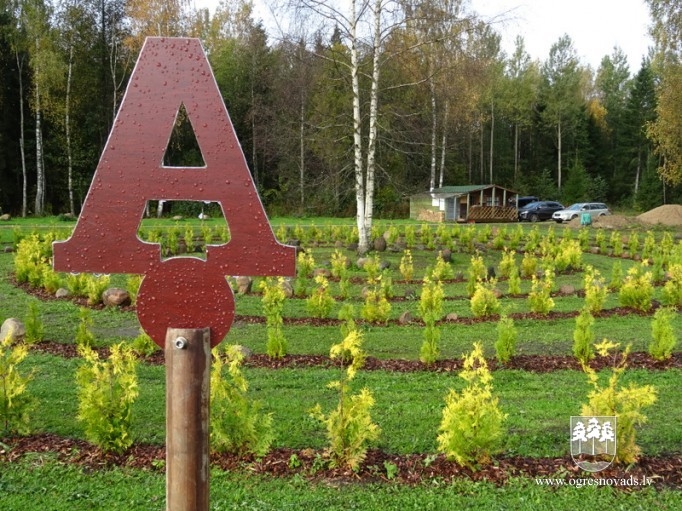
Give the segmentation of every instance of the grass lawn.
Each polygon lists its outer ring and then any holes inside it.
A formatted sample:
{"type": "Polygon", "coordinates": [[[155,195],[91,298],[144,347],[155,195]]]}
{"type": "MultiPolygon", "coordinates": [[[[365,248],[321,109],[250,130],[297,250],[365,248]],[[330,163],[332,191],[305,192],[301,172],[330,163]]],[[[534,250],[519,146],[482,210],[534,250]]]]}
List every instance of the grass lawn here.
{"type": "MultiPolygon", "coordinates": [[[[211,482],[211,509],[366,509],[574,509],[579,506],[625,509],[681,509],[679,488],[625,492],[609,487],[545,487],[528,478],[515,478],[501,487],[464,478],[449,482],[437,479],[415,486],[308,479],[299,475],[282,478],[254,475],[247,468],[233,472],[213,470],[211,482]]],[[[60,462],[53,452],[34,453],[12,462],[0,461],[0,510],[164,509],[163,469],[138,470],[117,468],[93,471],[60,462]]],[[[501,369],[493,372],[493,385],[501,409],[506,415],[502,457],[562,458],[569,453],[569,416],[578,415],[590,389],[584,373],[566,370],[538,374],[519,370],[501,369]]],[[[367,386],[376,401],[371,415],[382,431],[374,447],[394,455],[437,453],[436,438],[446,395],[450,389],[462,390],[465,382],[454,372],[419,371],[402,372],[361,370],[352,384],[354,391],[367,386]]],[[[323,450],[327,444],[324,428],[308,413],[318,403],[328,412],[339,400],[326,384],[341,377],[341,368],[319,367],[292,369],[243,368],[252,398],[260,401],[264,412],[273,413],[274,448],[323,450]]],[[[435,264],[437,251],[414,247],[415,281],[403,283],[398,270],[403,252],[383,252],[379,257],[388,263],[395,297],[414,290],[417,299],[393,300],[387,325],[360,322],[366,355],[382,359],[417,360],[424,335],[418,310],[422,276],[435,264]],[[416,321],[400,326],[396,320],[408,310],[416,321]]],[[[32,376],[28,388],[36,403],[31,416],[31,431],[83,439],[83,426],[76,418],[78,404],[75,372],[82,361],[32,351],[20,368],[32,376]]],[[[679,392],[682,370],[629,369],[622,382],[655,386],[658,400],[644,411],[649,421],[638,430],[637,442],[646,456],[680,454],[682,443],[682,396],[679,392]]],[[[0,321],[8,317],[27,318],[29,304],[36,302],[48,341],[73,345],[80,307],[67,300],[38,300],[12,284],[13,255],[0,252],[0,321]]],[[[518,336],[516,352],[521,355],[571,355],[576,313],[586,302],[580,293],[554,294],[555,310],[569,315],[515,319],[518,336]]],[[[132,435],[136,443],[160,445],[165,442],[165,367],[141,363],[138,368],[139,396],[134,405],[132,435]]],[[[286,299],[283,314],[289,355],[328,355],[332,345],[341,341],[340,322],[304,322],[311,317],[305,298],[286,299]]],[[[491,227],[458,226],[452,266],[456,279],[446,282],[443,315],[455,312],[460,320],[474,319],[465,281],[472,255],[470,236],[491,227]]],[[[440,358],[455,359],[470,351],[474,342],[481,342],[486,356],[494,358],[497,335],[497,316],[468,324],[440,322],[440,358]]],[[[593,328],[595,341],[607,338],[640,353],[647,350],[651,336],[652,314],[632,314],[597,317],[593,328]]],[[[246,345],[257,354],[266,353],[267,327],[250,319],[264,316],[260,294],[236,295],[236,321],[224,342],[246,345]]],[[[136,313],[104,308],[91,311],[96,347],[133,339],[140,332],[136,313]]],[[[314,239],[352,229],[353,219],[274,219],[273,230],[292,237],[302,235],[314,239]]],[[[22,220],[0,226],[0,244],[10,245],[27,232],[68,231],[74,224],[52,219],[45,222],[22,220]]],[[[546,223],[541,226],[501,226],[508,239],[524,235],[521,245],[536,237],[561,236],[567,230],[546,223]]],[[[507,282],[499,280],[502,310],[511,315],[529,312],[530,279],[523,279],[521,296],[505,296],[507,282]]],[[[607,280],[616,264],[625,274],[637,261],[584,252],[581,261],[598,269],[607,280]]],[[[351,266],[351,296],[343,302],[353,304],[358,315],[363,305],[364,270],[351,266]]],[[[327,240],[310,249],[317,267],[327,267],[335,249],[327,240]]],[[[568,284],[580,291],[585,287],[581,270],[557,275],[555,289],[568,284]]],[[[145,219],[140,231],[177,229],[177,222],[145,219]]],[[[421,230],[421,224],[403,220],[395,223],[379,222],[379,229],[421,230]]],[[[486,266],[498,268],[503,252],[488,247],[481,251],[486,266]]],[[[604,307],[609,310],[619,306],[618,292],[609,292],[604,307]]],[[[181,221],[180,236],[189,224],[198,235],[203,224],[198,220],[181,221]]],[[[671,324],[678,340],[682,334],[682,319],[678,313],[671,324]]],[[[125,276],[113,276],[111,285],[126,286],[125,276]]],[[[337,300],[328,318],[336,318],[343,301],[337,300]]],[[[653,300],[663,300],[661,284],[654,288],[653,300]]],[[[354,262],[358,258],[350,251],[339,249],[354,262]]],[[[330,284],[333,296],[339,293],[337,281],[330,284]]],[[[611,372],[603,370],[600,378],[605,382],[611,372]]],[[[0,436],[0,451],[9,448],[0,436]]],[[[663,231],[653,233],[661,241],[663,231]]],[[[591,231],[591,244],[598,243],[591,231]]]]}

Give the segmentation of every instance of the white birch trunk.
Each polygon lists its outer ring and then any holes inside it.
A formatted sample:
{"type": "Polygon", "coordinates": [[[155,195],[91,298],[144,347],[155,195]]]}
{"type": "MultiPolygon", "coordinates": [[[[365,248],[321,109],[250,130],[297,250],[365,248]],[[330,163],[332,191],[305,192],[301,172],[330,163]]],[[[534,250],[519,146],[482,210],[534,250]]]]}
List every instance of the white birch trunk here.
{"type": "MultiPolygon", "coordinates": [[[[42,115],[41,108],[39,80],[35,79],[35,116],[36,160],[36,193],[34,205],[34,213],[37,217],[43,214],[45,177],[44,175],[43,158],[42,127],[42,115]]],[[[36,67],[35,74],[36,78],[40,73],[36,67]]]]}
{"type": "Polygon", "coordinates": [[[351,17],[350,36],[351,78],[352,90],[354,165],[356,200],[356,222],[359,234],[359,239],[358,252],[368,251],[368,239],[365,228],[365,211],[366,207],[365,196],[365,183],[363,167],[361,125],[360,97],[358,59],[357,36],[357,0],[352,0],[351,5],[351,17]]]}
{"type": "Polygon", "coordinates": [[[495,118],[494,107],[494,103],[491,103],[491,119],[490,138],[489,161],[489,183],[493,185],[493,166],[494,134],[495,118]]]}
{"type": "Polygon", "coordinates": [[[447,99],[444,106],[444,112],[442,124],[442,131],[441,154],[440,164],[439,181],[439,188],[443,187],[445,167],[446,154],[447,138],[447,126],[449,114],[449,102],[447,99]]]}
{"type": "Polygon", "coordinates": [[[73,183],[73,172],[72,155],[70,129],[70,96],[72,76],[73,60],[73,41],[71,40],[70,42],[68,67],[66,89],[65,104],[65,131],[66,141],[67,163],[67,172],[69,203],[69,210],[72,215],[75,215],[73,183]]]}
{"type": "Polygon", "coordinates": [[[429,82],[432,118],[431,150],[431,161],[430,184],[430,192],[435,188],[436,175],[437,145],[437,127],[436,94],[435,85],[433,75],[432,64],[429,62],[429,82]]]}
{"type": "Polygon", "coordinates": [[[379,56],[380,58],[381,18],[382,0],[376,0],[374,10],[374,32],[372,74],[370,96],[369,129],[368,138],[365,193],[364,210],[364,231],[358,248],[361,253],[368,251],[372,229],[373,213],[373,202],[375,182],[375,159],[378,125],[378,86],[380,73],[379,56]]]}

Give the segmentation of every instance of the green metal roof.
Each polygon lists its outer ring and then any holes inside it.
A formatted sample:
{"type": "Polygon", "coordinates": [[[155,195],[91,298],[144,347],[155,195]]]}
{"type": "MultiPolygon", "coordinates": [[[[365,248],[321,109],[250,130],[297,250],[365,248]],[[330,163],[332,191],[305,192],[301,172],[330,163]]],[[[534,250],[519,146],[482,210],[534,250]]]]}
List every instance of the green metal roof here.
{"type": "Polygon", "coordinates": [[[484,184],[482,185],[472,185],[450,186],[446,186],[414,195],[416,196],[427,195],[431,196],[438,195],[440,196],[445,195],[451,196],[458,195],[464,195],[494,187],[503,189],[512,194],[517,194],[518,192],[499,185],[489,184],[484,184]]]}

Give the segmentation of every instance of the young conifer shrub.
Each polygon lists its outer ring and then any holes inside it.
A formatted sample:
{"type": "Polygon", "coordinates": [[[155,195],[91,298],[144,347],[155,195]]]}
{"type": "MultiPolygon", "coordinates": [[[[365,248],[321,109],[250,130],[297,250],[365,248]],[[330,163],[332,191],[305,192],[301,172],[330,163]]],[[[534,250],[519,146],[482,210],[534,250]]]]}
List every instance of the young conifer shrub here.
{"type": "Polygon", "coordinates": [[[642,259],[647,259],[652,257],[656,248],[656,242],[655,237],[652,231],[647,231],[643,244],[642,251],[642,259]]]}
{"type": "Polygon", "coordinates": [[[472,312],[475,317],[489,317],[499,314],[501,310],[501,305],[495,291],[496,283],[497,283],[496,279],[492,279],[486,282],[479,282],[473,295],[470,300],[470,304],[472,312]]]}
{"type": "Polygon", "coordinates": [[[507,283],[508,287],[508,295],[517,295],[521,294],[521,281],[519,273],[518,267],[514,266],[510,271],[510,275],[509,275],[507,283]]]}
{"type": "Polygon", "coordinates": [[[529,306],[531,311],[537,313],[546,315],[554,308],[555,304],[551,296],[551,293],[554,282],[554,272],[550,269],[546,269],[544,273],[544,279],[538,279],[536,275],[532,276],[531,290],[528,297],[529,306]]]}
{"type": "Polygon", "coordinates": [[[79,308],[79,321],[75,336],[75,342],[77,346],[87,347],[91,347],[94,342],[95,337],[92,331],[93,322],[89,308],[84,307],[79,308]]]}
{"type": "MultiPolygon", "coordinates": [[[[587,374],[589,384],[592,388],[588,395],[588,403],[582,406],[581,415],[586,416],[617,416],[617,425],[616,429],[618,446],[616,453],[615,462],[625,464],[631,464],[637,461],[641,450],[636,443],[636,434],[635,427],[646,422],[647,417],[642,413],[642,409],[654,403],[657,397],[655,388],[650,385],[638,385],[632,382],[627,386],[622,385],[621,380],[627,366],[627,358],[630,348],[629,345],[624,351],[618,364],[612,369],[606,385],[602,383],[599,374],[587,364],[582,365],[583,371],[587,374]]],[[[611,351],[618,348],[619,344],[604,339],[601,343],[595,346],[599,354],[603,356],[609,355],[611,351]]]]}
{"type": "Polygon", "coordinates": [[[498,267],[499,275],[502,278],[509,278],[514,268],[516,268],[516,262],[515,257],[516,253],[514,250],[508,251],[510,250],[505,249],[498,267]]]}
{"type": "Polygon", "coordinates": [[[339,279],[339,296],[343,299],[348,299],[350,292],[350,276],[348,268],[348,258],[339,251],[335,250],[331,257],[331,275],[339,279]]]}
{"type": "Polygon", "coordinates": [[[441,319],[443,312],[443,306],[444,292],[442,282],[425,277],[420,297],[420,301],[418,307],[419,313],[425,325],[424,334],[424,340],[420,352],[420,360],[427,365],[431,365],[437,360],[439,353],[440,329],[436,326],[436,322],[441,319]]]}
{"type": "Polygon", "coordinates": [[[365,458],[370,442],[376,441],[380,434],[380,429],[372,420],[370,412],[375,402],[370,390],[364,387],[358,394],[352,394],[351,383],[357,372],[364,365],[365,355],[361,348],[362,340],[362,334],[358,330],[353,330],[346,336],[342,342],[331,346],[330,355],[332,359],[349,356],[352,361],[346,368],[344,377],[338,381],[333,381],[328,384],[328,388],[336,390],[338,394],[338,406],[325,415],[322,411],[321,407],[318,403],[310,412],[311,416],[321,422],[326,428],[329,445],[327,452],[332,467],[345,466],[356,471],[365,458]]]}
{"type": "Polygon", "coordinates": [[[647,311],[651,308],[654,289],[652,281],[652,274],[644,270],[642,265],[631,266],[628,272],[619,291],[619,302],[622,306],[634,308],[641,311],[647,311]]]}
{"type": "Polygon", "coordinates": [[[620,290],[623,283],[624,277],[623,272],[622,265],[620,260],[615,260],[612,266],[611,276],[609,286],[610,290],[620,290]]]}
{"type": "Polygon", "coordinates": [[[573,346],[573,354],[581,364],[587,364],[594,356],[593,347],[594,337],[593,326],[595,321],[588,308],[583,308],[580,313],[576,318],[575,327],[573,334],[574,343],[573,346]]]}
{"type": "Polygon", "coordinates": [[[506,415],[499,409],[498,400],[493,393],[492,376],[487,366],[480,343],[475,343],[473,351],[464,357],[463,369],[458,375],[466,381],[466,386],[460,393],[451,389],[447,396],[437,439],[439,451],[443,452],[447,458],[455,461],[459,464],[473,469],[491,462],[491,456],[499,450],[504,430],[503,425],[506,415]]]}
{"type": "Polygon", "coordinates": [[[25,324],[25,335],[24,339],[26,344],[33,344],[41,342],[44,337],[44,326],[36,301],[32,300],[28,306],[28,313],[25,319],[24,326],[25,324]]]}
{"type": "Polygon", "coordinates": [[[521,264],[521,273],[522,277],[526,278],[530,278],[537,274],[538,263],[537,259],[533,253],[529,252],[525,252],[521,264]]]}
{"type": "Polygon", "coordinates": [[[220,345],[213,349],[213,360],[210,381],[210,440],[212,448],[218,452],[234,453],[239,455],[252,454],[260,457],[267,453],[274,438],[272,427],[272,414],[261,414],[261,404],[248,398],[248,382],[241,369],[244,356],[237,345],[227,345],[221,353],[220,345]]]}
{"type": "Polygon", "coordinates": [[[652,335],[649,347],[649,354],[657,360],[665,360],[670,358],[677,342],[673,327],[672,322],[676,315],[676,310],[671,307],[661,307],[655,313],[651,324],[652,335]]]}
{"type": "Polygon", "coordinates": [[[326,277],[322,275],[316,275],[315,280],[317,287],[307,300],[307,308],[312,317],[320,318],[324,318],[328,317],[335,303],[334,299],[331,295],[329,289],[329,283],[326,277]]]}
{"type": "Polygon", "coordinates": [[[428,270],[427,273],[432,279],[437,281],[441,281],[454,278],[454,270],[451,264],[445,261],[442,256],[442,252],[439,252],[436,258],[436,261],[433,267],[428,270]]]}
{"type": "Polygon", "coordinates": [[[140,327],[138,336],[133,339],[131,344],[132,348],[136,354],[140,357],[146,357],[150,356],[160,348],[157,345],[149,335],[140,327]]]}
{"type": "Polygon", "coordinates": [[[315,263],[314,258],[311,252],[300,251],[297,256],[296,272],[297,274],[294,285],[294,291],[297,296],[307,296],[308,290],[309,278],[315,267],[315,263]]]}
{"type": "Polygon", "coordinates": [[[614,256],[619,257],[623,254],[623,240],[621,234],[617,231],[613,231],[610,238],[610,242],[612,247],[612,252],[614,256]]]}
{"type": "Polygon", "coordinates": [[[495,343],[496,356],[499,362],[506,365],[516,353],[516,345],[518,337],[518,333],[515,327],[513,319],[503,314],[497,324],[497,339],[495,343]]]}
{"type": "Polygon", "coordinates": [[[468,280],[466,289],[469,297],[473,296],[479,283],[487,278],[487,269],[482,257],[478,254],[471,257],[470,264],[467,271],[468,280]]]}
{"type": "Polygon", "coordinates": [[[391,305],[386,296],[386,292],[382,288],[383,284],[381,276],[376,279],[369,280],[365,295],[365,301],[361,311],[361,317],[369,322],[376,323],[387,323],[391,310],[391,305]]]}
{"type": "Polygon", "coordinates": [[[282,314],[284,306],[285,294],[282,287],[284,280],[282,277],[277,278],[269,277],[260,282],[259,286],[263,293],[262,300],[262,306],[266,320],[266,327],[268,338],[266,346],[266,352],[270,358],[281,358],[286,354],[287,344],[283,331],[283,323],[282,314]]]}
{"type": "Polygon", "coordinates": [[[30,430],[29,413],[34,402],[27,390],[27,386],[31,378],[22,374],[19,367],[28,354],[28,346],[24,344],[13,344],[11,334],[0,340],[0,438],[13,434],[28,434],[30,430]]]}
{"type": "Polygon", "coordinates": [[[662,300],[663,304],[669,306],[677,308],[682,307],[682,264],[676,263],[669,265],[667,273],[668,279],[662,289],[662,300]]]}
{"type": "Polygon", "coordinates": [[[185,244],[187,254],[188,253],[193,253],[195,250],[195,235],[194,230],[191,224],[186,224],[185,228],[183,240],[185,244]]]}
{"type": "Polygon", "coordinates": [[[100,275],[98,276],[90,274],[86,274],[86,289],[87,303],[90,305],[94,305],[102,302],[102,295],[110,285],[110,275],[100,275]]]}
{"type": "Polygon", "coordinates": [[[413,260],[411,252],[408,248],[403,253],[400,263],[399,270],[403,279],[407,282],[411,281],[414,275],[414,271],[413,260]]]}
{"type": "Polygon", "coordinates": [[[111,346],[110,355],[107,360],[100,360],[99,355],[88,346],[80,345],[78,349],[83,361],[76,374],[79,404],[77,419],[83,423],[86,438],[105,452],[122,453],[133,443],[131,434],[132,406],[138,394],[136,369],[137,360],[131,347],[121,343],[111,346]]]}
{"type": "Polygon", "coordinates": [[[381,262],[379,257],[376,254],[367,258],[362,268],[366,272],[368,281],[372,282],[376,280],[379,276],[381,272],[381,262]]]}
{"type": "Polygon", "coordinates": [[[83,273],[76,274],[68,273],[66,279],[66,285],[70,295],[74,297],[85,296],[87,295],[87,286],[89,278],[89,274],[83,273]]]}
{"type": "Polygon", "coordinates": [[[585,306],[592,314],[600,312],[603,308],[605,302],[608,295],[608,289],[604,280],[601,276],[598,270],[591,266],[585,267],[584,278],[585,306]]]}
{"type": "Polygon", "coordinates": [[[129,274],[126,279],[126,290],[128,293],[132,305],[136,304],[143,276],[136,274],[129,274]]]}

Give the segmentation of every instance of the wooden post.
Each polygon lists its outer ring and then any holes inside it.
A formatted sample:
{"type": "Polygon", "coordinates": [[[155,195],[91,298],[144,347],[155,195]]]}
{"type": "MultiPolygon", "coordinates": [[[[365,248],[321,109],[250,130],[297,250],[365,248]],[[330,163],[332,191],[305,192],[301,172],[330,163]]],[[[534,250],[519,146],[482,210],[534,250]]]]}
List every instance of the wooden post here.
{"type": "Polygon", "coordinates": [[[166,381],[166,511],[209,511],[209,410],[211,357],[210,328],[196,329],[182,329],[168,328],[165,345],[166,381]]]}

